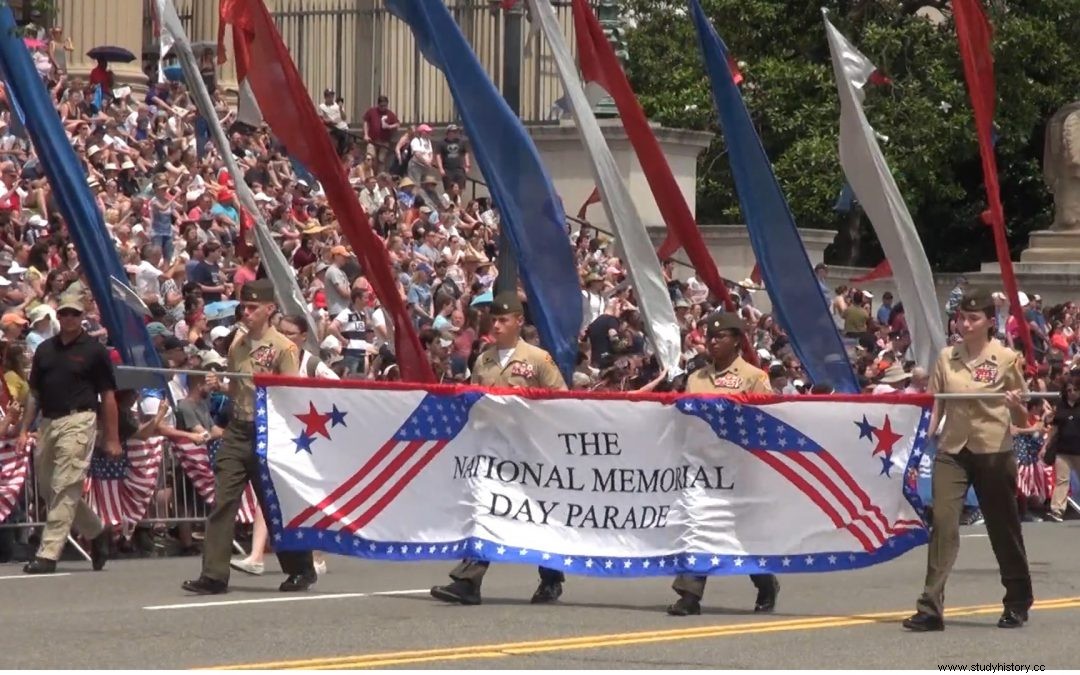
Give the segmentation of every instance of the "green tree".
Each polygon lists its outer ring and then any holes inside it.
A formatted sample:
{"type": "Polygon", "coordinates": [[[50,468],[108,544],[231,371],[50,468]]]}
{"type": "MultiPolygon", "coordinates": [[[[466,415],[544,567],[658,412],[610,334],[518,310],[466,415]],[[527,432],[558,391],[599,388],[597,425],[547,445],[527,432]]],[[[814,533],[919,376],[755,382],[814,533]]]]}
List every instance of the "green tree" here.
{"type": "MultiPolygon", "coordinates": [[[[974,126],[947,2],[930,0],[826,0],[831,19],[893,82],[870,90],[865,104],[870,123],[889,140],[882,147],[914,218],[933,267],[940,270],[969,270],[994,257],[990,234],[978,219],[986,204],[974,126]],[[921,6],[939,6],[949,19],[938,26],[915,13],[921,6]]],[[[883,255],[867,219],[857,211],[848,216],[832,209],[844,181],[837,154],[839,104],[818,3],[778,0],[702,0],[703,6],[744,73],[743,95],[799,226],[841,231],[827,256],[836,263],[874,265],[883,255]]],[[[992,3],[998,100],[997,116],[999,173],[1013,254],[1025,248],[1030,231],[1047,228],[1052,220],[1052,202],[1041,176],[1044,124],[1057,109],[1080,96],[1080,61],[1073,48],[1080,43],[1080,5],[1074,0],[1011,0],[992,3]]],[[[699,161],[698,212],[701,223],[742,221],[694,31],[682,1],[622,0],[634,27],[628,31],[628,75],[649,117],[666,126],[713,130],[718,136],[699,161]]]]}

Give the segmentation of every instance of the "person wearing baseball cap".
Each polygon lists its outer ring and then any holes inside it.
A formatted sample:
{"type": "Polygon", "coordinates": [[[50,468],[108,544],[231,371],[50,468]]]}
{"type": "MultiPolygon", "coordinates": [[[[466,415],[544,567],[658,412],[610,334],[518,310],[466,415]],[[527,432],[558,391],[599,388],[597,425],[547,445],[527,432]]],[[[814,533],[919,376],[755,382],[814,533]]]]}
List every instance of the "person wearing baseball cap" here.
{"type": "Polygon", "coordinates": [[[324,291],[328,310],[331,316],[336,316],[348,308],[350,301],[350,283],[344,267],[350,254],[346,247],[338,245],[331,248],[332,264],[327,268],[324,283],[324,291]]]}
{"type": "Polygon", "coordinates": [[[1003,613],[996,624],[1001,628],[1018,628],[1026,622],[1033,599],[1032,583],[1024,544],[1017,500],[1017,460],[1013,450],[1010,426],[1027,427],[1027,409],[1023,398],[1027,391],[1021,355],[1001,344],[996,338],[994,299],[989,289],[966,289],[957,303],[956,324],[962,338],[960,343],[943,349],[933,367],[928,388],[930,394],[977,393],[987,397],[972,400],[936,399],[928,428],[937,445],[932,480],[934,503],[925,585],[916,605],[916,613],[902,622],[904,627],[915,632],[944,631],[944,594],[946,582],[956,560],[960,546],[959,525],[968,487],[973,484],[1005,590],[1003,613]]]}
{"type": "MultiPolygon", "coordinates": [[[[549,353],[520,339],[524,320],[524,309],[516,293],[509,291],[498,294],[493,300],[490,312],[494,320],[492,330],[495,342],[479,355],[472,370],[471,382],[475,385],[505,388],[535,388],[555,390],[567,390],[565,380],[549,353]]],[[[481,605],[481,584],[489,566],[489,561],[474,558],[464,560],[449,573],[453,583],[431,588],[431,595],[439,600],[464,605],[481,605]]],[[[534,604],[555,602],[561,595],[565,577],[561,571],[539,567],[540,582],[530,601],[534,604]]]]}
{"type": "Polygon", "coordinates": [[[345,113],[341,106],[336,99],[335,89],[327,87],[323,93],[323,100],[318,107],[320,117],[330,133],[336,144],[336,150],[339,155],[343,155],[348,148],[349,141],[348,130],[348,124],[345,118],[345,113]]]}
{"type": "Polygon", "coordinates": [[[444,189],[449,191],[452,184],[457,184],[462,191],[466,186],[466,177],[471,170],[469,147],[461,137],[459,127],[455,124],[451,124],[447,127],[445,136],[439,144],[435,154],[435,160],[436,166],[442,179],[444,189]]]}
{"type": "MultiPolygon", "coordinates": [[[[712,314],[705,319],[709,363],[688,376],[685,390],[686,394],[771,394],[773,390],[768,374],[743,360],[740,355],[745,324],[741,318],[731,313],[712,314]]],[[[677,576],[671,587],[680,595],[679,599],[667,608],[667,613],[675,617],[701,614],[701,602],[708,577],[683,573],[677,576]]],[[[754,612],[767,613],[774,611],[780,586],[776,576],[771,574],[751,574],[750,578],[757,591],[754,612]]]]}
{"type": "Polygon", "coordinates": [[[31,395],[23,416],[15,450],[17,457],[26,451],[30,426],[41,413],[42,421],[38,430],[35,460],[40,493],[49,495],[46,523],[36,555],[22,570],[28,574],[53,574],[73,526],[91,543],[92,568],[102,570],[108,558],[111,532],[83,499],[83,489],[91,454],[98,436],[100,414],[103,451],[112,459],[123,458],[118,425],[119,413],[116,396],[117,385],[109,352],[100,342],[86,333],[83,326],[84,305],[77,296],[68,295],[61,298],[57,312],[60,328],[59,333],[41,343],[34,353],[29,380],[31,395]]]}
{"type": "Polygon", "coordinates": [[[411,157],[407,169],[408,177],[416,184],[422,184],[426,176],[434,171],[434,148],[430,136],[432,129],[428,124],[421,124],[417,127],[415,135],[410,142],[411,157]]]}

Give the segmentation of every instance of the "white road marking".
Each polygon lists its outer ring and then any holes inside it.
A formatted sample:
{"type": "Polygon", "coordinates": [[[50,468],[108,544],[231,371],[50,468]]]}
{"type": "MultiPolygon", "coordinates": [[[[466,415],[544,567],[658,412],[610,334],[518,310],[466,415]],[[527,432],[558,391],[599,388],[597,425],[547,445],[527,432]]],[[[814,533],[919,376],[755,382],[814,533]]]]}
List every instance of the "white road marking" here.
{"type": "Polygon", "coordinates": [[[32,579],[38,579],[62,577],[71,575],[71,573],[62,573],[40,574],[36,575],[23,573],[23,574],[0,576],[0,580],[32,579]]]}
{"type": "Polygon", "coordinates": [[[164,610],[260,604],[338,599],[420,594],[430,592],[429,588],[388,591],[320,594],[291,595],[252,599],[183,603],[164,605],[146,606],[142,609],[151,611],[164,610]]]}
{"type": "Polygon", "coordinates": [[[967,534],[959,535],[963,538],[985,538],[989,535],[985,533],[973,533],[971,534],[967,534]]]}

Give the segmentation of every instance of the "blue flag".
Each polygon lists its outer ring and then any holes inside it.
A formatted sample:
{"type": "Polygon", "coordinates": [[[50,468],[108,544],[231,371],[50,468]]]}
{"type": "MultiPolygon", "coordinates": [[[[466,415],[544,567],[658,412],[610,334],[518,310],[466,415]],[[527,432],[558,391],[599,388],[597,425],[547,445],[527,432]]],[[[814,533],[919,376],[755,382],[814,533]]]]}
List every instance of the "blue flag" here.
{"type": "MultiPolygon", "coordinates": [[[[10,7],[4,2],[0,7],[0,61],[5,67],[8,91],[23,107],[26,129],[35,148],[77,251],[111,343],[120,353],[124,363],[130,365],[159,367],[161,363],[140,316],[131,308],[114,298],[110,277],[128,279],[116,250],[106,235],[105,224],[87,185],[86,175],[65,134],[48,93],[17,30],[10,7]]],[[[149,386],[163,386],[163,379],[147,378],[149,386]]]]}
{"type": "Polygon", "coordinates": [[[545,348],[550,351],[568,383],[574,367],[578,351],[577,341],[582,319],[580,284],[566,228],[565,213],[531,138],[490,79],[444,3],[427,0],[387,0],[386,5],[391,12],[409,25],[420,49],[428,61],[443,72],[472,145],[478,163],[501,215],[501,227],[505,228],[529,299],[529,310],[545,348]]]}
{"type": "Polygon", "coordinates": [[[795,352],[810,378],[817,384],[829,384],[840,393],[859,393],[858,383],[806,253],[793,218],[730,70],[727,49],[709,22],[698,0],[688,0],[717,108],[740,204],[757,260],[777,318],[787,330],[795,352]]]}

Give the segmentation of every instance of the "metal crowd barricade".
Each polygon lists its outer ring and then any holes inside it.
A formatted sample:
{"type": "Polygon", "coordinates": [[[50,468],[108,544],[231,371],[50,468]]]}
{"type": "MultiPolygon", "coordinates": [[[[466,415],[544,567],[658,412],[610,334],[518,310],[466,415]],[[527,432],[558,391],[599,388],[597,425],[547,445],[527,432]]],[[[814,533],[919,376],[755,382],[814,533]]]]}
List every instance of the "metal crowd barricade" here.
{"type": "MultiPolygon", "coordinates": [[[[204,523],[211,509],[185,473],[170,444],[167,440],[161,456],[162,465],[157,478],[157,484],[144,516],[136,526],[153,528],[158,525],[169,527],[204,523]]],[[[31,532],[45,526],[46,502],[40,495],[33,458],[29,457],[22,490],[16,496],[7,517],[0,521],[0,530],[15,530],[15,540],[22,544],[26,544],[31,532]]],[[[88,562],[90,557],[73,536],[68,536],[68,543],[88,562]]],[[[234,539],[233,546],[237,553],[246,554],[244,548],[234,539]]]]}

